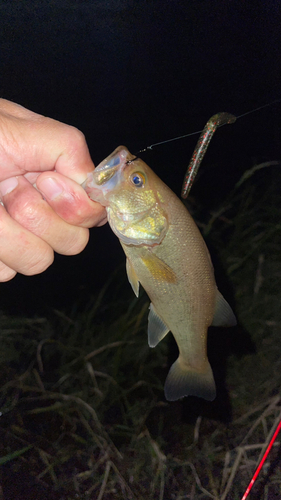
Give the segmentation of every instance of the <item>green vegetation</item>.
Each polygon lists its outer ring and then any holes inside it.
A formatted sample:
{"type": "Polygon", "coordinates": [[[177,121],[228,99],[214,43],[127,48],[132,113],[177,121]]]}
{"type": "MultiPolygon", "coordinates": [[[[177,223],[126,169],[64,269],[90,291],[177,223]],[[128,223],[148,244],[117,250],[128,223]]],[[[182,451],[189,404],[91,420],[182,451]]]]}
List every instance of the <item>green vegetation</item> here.
{"type": "MultiPolygon", "coordinates": [[[[71,312],[54,311],[46,318],[14,318],[0,315],[0,412],[0,500],[57,499],[61,500],[88,499],[178,500],[191,499],[240,500],[253,474],[259,457],[281,417],[280,384],[281,380],[280,335],[281,236],[280,167],[263,164],[263,168],[254,168],[238,184],[225,203],[200,226],[214,252],[223,266],[227,289],[232,290],[239,326],[230,330],[213,329],[210,333],[210,357],[219,383],[217,401],[209,403],[193,398],[171,403],[164,401],[163,384],[172,360],[170,353],[175,348],[171,338],[164,339],[155,349],[149,349],[146,340],[148,300],[144,292],[137,301],[126,281],[125,269],[118,270],[97,297],[92,297],[82,313],[80,304],[74,306],[71,312]]],[[[274,446],[253,490],[253,498],[266,499],[281,498],[281,467],[277,460],[278,446],[274,446]]]]}

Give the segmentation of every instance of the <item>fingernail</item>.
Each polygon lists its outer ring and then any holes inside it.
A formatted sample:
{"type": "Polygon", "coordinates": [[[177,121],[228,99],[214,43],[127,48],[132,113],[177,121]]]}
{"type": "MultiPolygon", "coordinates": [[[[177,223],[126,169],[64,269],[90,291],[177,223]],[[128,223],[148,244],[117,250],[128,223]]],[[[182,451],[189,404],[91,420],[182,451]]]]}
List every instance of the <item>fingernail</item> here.
{"type": "Polygon", "coordinates": [[[18,186],[18,180],[16,177],[12,177],[10,178],[5,180],[1,182],[0,183],[0,191],[3,197],[11,192],[18,186]]]}
{"type": "Polygon", "coordinates": [[[52,200],[59,196],[63,191],[63,187],[56,181],[52,178],[46,178],[40,181],[40,186],[38,186],[39,190],[49,199],[52,200]]]}

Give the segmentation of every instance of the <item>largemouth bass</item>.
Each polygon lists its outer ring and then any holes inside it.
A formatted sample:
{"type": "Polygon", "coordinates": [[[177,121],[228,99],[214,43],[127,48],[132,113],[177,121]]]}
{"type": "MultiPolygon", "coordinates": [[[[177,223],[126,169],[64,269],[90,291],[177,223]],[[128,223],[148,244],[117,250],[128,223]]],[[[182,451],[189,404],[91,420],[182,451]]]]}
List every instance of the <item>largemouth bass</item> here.
{"type": "Polygon", "coordinates": [[[236,319],[229,305],[217,289],[213,268],[209,253],[201,234],[193,219],[181,201],[142,160],[133,156],[124,146],[120,146],[91,173],[83,185],[90,198],[99,202],[106,207],[109,223],[113,231],[119,239],[127,258],[126,265],[128,278],[134,292],[138,297],[140,282],[151,300],[148,318],[148,342],[150,347],[154,347],[171,331],[178,345],[179,355],[169,372],[164,388],[166,400],[176,400],[185,396],[194,395],[210,400],[215,399],[216,391],[212,370],[207,357],[207,331],[209,326],[232,326],[236,324],[236,319]]]}

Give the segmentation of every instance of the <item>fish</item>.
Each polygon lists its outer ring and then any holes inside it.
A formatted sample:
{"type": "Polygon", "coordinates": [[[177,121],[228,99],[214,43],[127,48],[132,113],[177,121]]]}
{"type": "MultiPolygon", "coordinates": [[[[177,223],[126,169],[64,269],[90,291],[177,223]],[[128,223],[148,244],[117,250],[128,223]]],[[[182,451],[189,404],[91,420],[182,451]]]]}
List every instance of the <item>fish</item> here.
{"type": "Polygon", "coordinates": [[[154,172],[145,162],[130,153],[125,146],[119,146],[89,174],[82,185],[90,198],[106,207],[109,225],[119,240],[126,256],[126,267],[128,279],[136,296],[139,296],[139,283],[144,288],[151,301],[148,316],[148,345],[153,348],[171,331],[178,345],[179,354],[169,371],[164,387],[165,398],[169,401],[174,401],[187,396],[197,396],[210,401],[215,400],[216,388],[212,370],[207,355],[207,334],[209,326],[236,326],[236,318],[231,308],[217,288],[213,267],[208,249],[196,224],[183,203],[176,195],[154,172]]]}

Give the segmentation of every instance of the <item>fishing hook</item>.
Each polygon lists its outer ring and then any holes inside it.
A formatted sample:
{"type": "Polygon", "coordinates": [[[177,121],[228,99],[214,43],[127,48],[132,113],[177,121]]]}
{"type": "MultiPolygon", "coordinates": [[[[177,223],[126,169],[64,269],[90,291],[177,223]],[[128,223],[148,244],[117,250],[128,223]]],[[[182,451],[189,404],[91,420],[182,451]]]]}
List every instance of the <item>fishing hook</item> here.
{"type": "Polygon", "coordinates": [[[128,165],[134,162],[134,161],[138,159],[138,156],[135,156],[133,159],[129,160],[126,161],[127,166],[128,165]]]}

